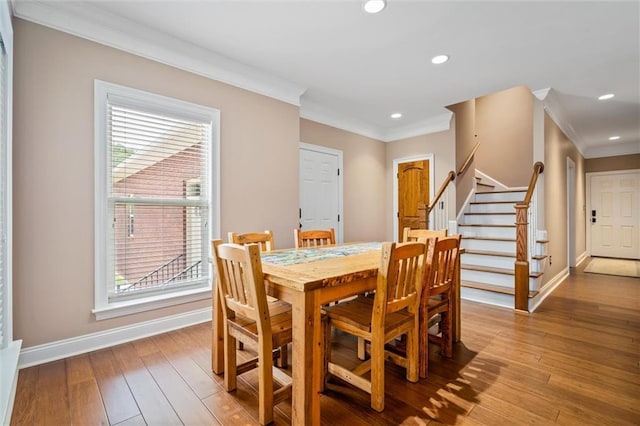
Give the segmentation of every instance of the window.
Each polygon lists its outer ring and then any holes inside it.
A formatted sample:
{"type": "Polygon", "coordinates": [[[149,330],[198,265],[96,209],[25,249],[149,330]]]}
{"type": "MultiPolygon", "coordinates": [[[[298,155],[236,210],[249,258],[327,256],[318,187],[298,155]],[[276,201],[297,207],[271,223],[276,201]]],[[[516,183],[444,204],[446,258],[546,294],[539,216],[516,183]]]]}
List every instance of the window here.
{"type": "Polygon", "coordinates": [[[100,319],[146,310],[210,296],[211,270],[209,263],[211,224],[217,223],[218,211],[212,212],[213,183],[218,181],[212,159],[217,151],[216,131],[219,127],[219,111],[212,109],[96,80],[95,91],[96,129],[96,297],[94,313],[100,319]]]}

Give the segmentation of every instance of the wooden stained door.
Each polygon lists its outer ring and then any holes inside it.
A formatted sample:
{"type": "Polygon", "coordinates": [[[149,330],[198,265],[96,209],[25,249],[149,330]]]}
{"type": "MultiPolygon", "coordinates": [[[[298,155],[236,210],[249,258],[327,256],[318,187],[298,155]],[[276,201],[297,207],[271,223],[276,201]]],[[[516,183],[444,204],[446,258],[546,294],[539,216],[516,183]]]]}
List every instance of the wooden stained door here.
{"type": "Polygon", "coordinates": [[[419,210],[420,205],[429,203],[429,166],[430,168],[429,160],[417,160],[398,164],[398,171],[397,175],[398,183],[398,235],[401,239],[403,228],[408,226],[412,228],[427,228],[426,219],[424,216],[424,211],[419,210]]]}
{"type": "Polygon", "coordinates": [[[640,259],[640,172],[634,171],[611,173],[590,176],[590,210],[589,215],[591,238],[591,256],[597,256],[634,259],[640,259]]]}

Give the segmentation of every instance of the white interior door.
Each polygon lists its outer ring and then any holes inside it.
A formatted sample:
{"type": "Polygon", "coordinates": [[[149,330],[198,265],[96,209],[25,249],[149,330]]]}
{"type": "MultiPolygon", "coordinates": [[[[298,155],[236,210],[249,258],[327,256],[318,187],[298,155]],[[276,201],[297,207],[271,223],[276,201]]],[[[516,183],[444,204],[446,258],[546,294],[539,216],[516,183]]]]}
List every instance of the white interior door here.
{"type": "Polygon", "coordinates": [[[636,171],[590,175],[590,209],[588,213],[591,232],[591,256],[597,256],[634,259],[640,259],[640,171],[636,171]]]}
{"type": "Polygon", "coordinates": [[[299,196],[300,204],[300,228],[304,230],[334,228],[336,232],[336,239],[339,243],[342,239],[340,223],[341,207],[340,174],[341,160],[341,153],[337,151],[326,149],[305,144],[301,144],[300,153],[300,192],[299,196]]]}

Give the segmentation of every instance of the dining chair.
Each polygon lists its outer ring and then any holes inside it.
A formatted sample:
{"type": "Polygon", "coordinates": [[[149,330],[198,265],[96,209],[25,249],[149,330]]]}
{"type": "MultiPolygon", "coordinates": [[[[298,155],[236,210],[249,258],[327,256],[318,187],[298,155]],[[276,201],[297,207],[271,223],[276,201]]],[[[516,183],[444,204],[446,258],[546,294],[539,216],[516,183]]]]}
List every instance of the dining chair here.
{"type": "Polygon", "coordinates": [[[273,406],[291,396],[291,378],[273,365],[273,348],[285,346],[292,341],[291,307],[287,304],[280,305],[280,309],[271,310],[267,300],[259,248],[258,244],[250,244],[243,246],[236,244],[223,244],[221,240],[213,240],[212,245],[218,280],[216,286],[223,310],[224,332],[224,386],[227,393],[237,388],[237,375],[255,368],[259,369],[258,379],[259,415],[259,423],[263,425],[273,422],[273,406]],[[236,340],[257,345],[257,357],[237,366],[236,351],[236,340]],[[274,391],[274,379],[283,386],[274,391]]]}
{"type": "Polygon", "coordinates": [[[424,286],[422,291],[420,305],[420,326],[419,337],[420,357],[420,378],[426,378],[428,374],[429,341],[440,345],[441,354],[448,358],[452,357],[453,347],[453,319],[454,287],[457,276],[457,265],[460,247],[461,235],[455,235],[437,239],[433,247],[433,254],[427,257],[424,286]],[[430,334],[428,329],[432,328],[438,323],[438,334],[430,334]],[[434,324],[433,318],[437,318],[434,324]]]}
{"type": "Polygon", "coordinates": [[[314,247],[336,244],[334,227],[324,230],[301,230],[295,227],[294,232],[294,236],[295,248],[314,247]]]}
{"type": "MultiPolygon", "coordinates": [[[[261,251],[271,251],[275,249],[274,238],[274,233],[270,230],[266,230],[263,232],[251,232],[240,234],[233,232],[228,232],[228,242],[242,245],[254,243],[259,244],[261,251]]],[[[286,345],[280,348],[280,353],[277,366],[283,368],[287,367],[288,363],[288,349],[286,345]]],[[[267,300],[269,305],[276,303],[283,303],[270,296],[267,296],[267,300]]],[[[238,342],[238,349],[243,350],[243,342],[238,342]]],[[[275,307],[271,307],[272,310],[277,308],[275,307]]]]}
{"type": "Polygon", "coordinates": [[[403,228],[403,233],[402,242],[406,242],[417,241],[421,238],[430,238],[434,237],[441,238],[447,236],[447,229],[436,230],[422,229],[413,229],[409,227],[403,228]]]}
{"type": "Polygon", "coordinates": [[[418,311],[423,279],[423,270],[426,253],[426,244],[421,242],[400,244],[386,242],[382,246],[375,296],[361,296],[322,309],[324,342],[323,347],[324,376],[322,385],[324,389],[329,373],[371,394],[371,407],[377,411],[382,411],[384,407],[385,374],[384,367],[386,358],[405,368],[407,381],[417,382],[419,365],[418,338],[419,322],[418,311]],[[333,327],[370,342],[371,358],[361,363],[354,369],[350,369],[333,362],[331,358],[331,331],[333,327]],[[385,350],[385,343],[403,334],[407,334],[407,350],[405,356],[385,350]],[[363,376],[370,371],[370,379],[363,376]]]}
{"type": "Polygon", "coordinates": [[[271,251],[275,249],[274,239],[274,235],[271,230],[267,230],[263,232],[252,232],[240,234],[233,232],[228,232],[228,241],[231,243],[239,244],[243,245],[251,243],[259,243],[262,251],[271,251]]]}
{"type": "MultiPolygon", "coordinates": [[[[407,242],[426,241],[434,238],[442,237],[446,237],[447,233],[446,229],[439,230],[419,229],[413,229],[409,227],[403,227],[403,234],[401,242],[407,242]]],[[[362,339],[358,339],[358,358],[362,360],[366,359],[368,352],[368,342],[362,339]]],[[[406,335],[402,335],[399,340],[390,344],[396,351],[406,351],[406,335]]],[[[432,318],[431,323],[435,322],[436,318],[432,318]]]]}

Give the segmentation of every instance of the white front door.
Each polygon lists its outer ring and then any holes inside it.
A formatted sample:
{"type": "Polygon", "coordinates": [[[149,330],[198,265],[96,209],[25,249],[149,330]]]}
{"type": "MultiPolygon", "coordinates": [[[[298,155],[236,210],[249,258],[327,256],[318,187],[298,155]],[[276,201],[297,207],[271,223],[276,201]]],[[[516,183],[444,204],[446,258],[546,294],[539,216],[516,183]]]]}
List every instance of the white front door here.
{"type": "Polygon", "coordinates": [[[321,147],[301,143],[300,154],[300,192],[299,196],[300,204],[300,220],[299,225],[301,230],[335,228],[337,242],[342,242],[342,237],[340,224],[341,204],[340,178],[341,152],[321,147]]]}
{"type": "Polygon", "coordinates": [[[590,210],[587,214],[591,233],[591,256],[597,256],[634,259],[640,259],[640,172],[636,171],[620,172],[590,175],[590,210]]]}

